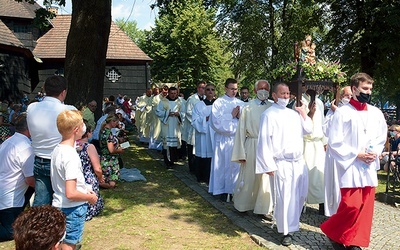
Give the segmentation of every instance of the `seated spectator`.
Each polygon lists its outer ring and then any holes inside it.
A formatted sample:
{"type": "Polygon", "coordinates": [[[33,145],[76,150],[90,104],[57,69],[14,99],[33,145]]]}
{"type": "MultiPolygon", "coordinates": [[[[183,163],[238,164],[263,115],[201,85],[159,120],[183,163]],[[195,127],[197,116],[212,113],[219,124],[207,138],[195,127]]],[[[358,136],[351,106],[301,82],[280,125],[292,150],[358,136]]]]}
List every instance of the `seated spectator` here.
{"type": "Polygon", "coordinates": [[[13,225],[14,231],[14,237],[16,250],[30,250],[34,249],[51,250],[57,250],[65,237],[66,223],[66,219],[64,213],[58,209],[49,205],[33,207],[23,212],[15,221],[13,225]]]}
{"type": "Polygon", "coordinates": [[[86,215],[86,221],[91,220],[95,216],[96,216],[103,210],[104,206],[104,201],[99,192],[99,183],[103,183],[104,179],[102,173],[99,156],[96,149],[94,145],[89,143],[88,140],[92,135],[92,130],[91,126],[86,123],[86,131],[80,140],[77,140],[77,151],[81,160],[85,182],[93,191],[97,195],[98,199],[96,203],[88,206],[88,209],[86,215]]]}
{"type": "Polygon", "coordinates": [[[0,104],[0,145],[8,138],[11,136],[11,132],[10,128],[11,124],[9,120],[8,108],[8,104],[4,102],[0,104]]]}
{"type": "Polygon", "coordinates": [[[15,119],[16,133],[2,144],[0,148],[0,159],[2,159],[2,163],[0,165],[0,241],[7,240],[12,240],[13,231],[12,230],[12,223],[24,209],[25,195],[29,186],[34,187],[35,183],[33,175],[34,155],[29,138],[30,136],[26,120],[26,113],[23,113],[15,119]]]}
{"type": "Polygon", "coordinates": [[[118,125],[119,121],[118,117],[114,114],[108,116],[102,126],[100,134],[101,163],[103,174],[106,182],[99,185],[104,188],[115,188],[116,183],[119,179],[120,164],[118,159],[120,154],[124,152],[124,149],[119,146],[119,142],[117,137],[112,133],[111,129],[116,127],[118,125]]]}

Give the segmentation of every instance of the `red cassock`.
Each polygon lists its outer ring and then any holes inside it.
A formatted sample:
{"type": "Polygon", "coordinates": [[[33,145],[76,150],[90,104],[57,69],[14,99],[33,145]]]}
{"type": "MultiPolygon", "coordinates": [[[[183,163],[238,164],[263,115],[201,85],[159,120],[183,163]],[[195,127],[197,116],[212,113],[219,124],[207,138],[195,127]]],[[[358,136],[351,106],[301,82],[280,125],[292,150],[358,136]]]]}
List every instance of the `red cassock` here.
{"type": "Polygon", "coordinates": [[[336,242],[348,246],[353,246],[368,247],[369,245],[374,207],[375,191],[375,187],[365,187],[363,188],[341,188],[341,193],[342,197],[336,214],[332,215],[328,220],[321,224],[320,228],[327,236],[327,237],[336,242]]]}

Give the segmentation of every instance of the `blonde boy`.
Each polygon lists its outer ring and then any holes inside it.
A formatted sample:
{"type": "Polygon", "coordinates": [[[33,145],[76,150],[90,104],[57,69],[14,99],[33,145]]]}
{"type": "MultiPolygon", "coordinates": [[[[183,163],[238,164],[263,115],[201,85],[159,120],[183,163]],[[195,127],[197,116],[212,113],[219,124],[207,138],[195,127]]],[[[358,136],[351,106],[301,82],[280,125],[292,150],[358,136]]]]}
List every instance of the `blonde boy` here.
{"type": "Polygon", "coordinates": [[[61,249],[75,249],[77,244],[81,241],[87,208],[86,201],[93,205],[97,200],[97,195],[91,190],[86,189],[80,158],[74,147],[76,140],[81,138],[86,129],[83,122],[83,119],[79,111],[73,111],[67,110],[60,113],[57,118],[57,127],[59,132],[62,136],[62,141],[56,147],[52,153],[51,158],[51,163],[50,174],[52,186],[54,190],[52,205],[60,209],[66,216],[66,236],[61,245],[61,249]]]}

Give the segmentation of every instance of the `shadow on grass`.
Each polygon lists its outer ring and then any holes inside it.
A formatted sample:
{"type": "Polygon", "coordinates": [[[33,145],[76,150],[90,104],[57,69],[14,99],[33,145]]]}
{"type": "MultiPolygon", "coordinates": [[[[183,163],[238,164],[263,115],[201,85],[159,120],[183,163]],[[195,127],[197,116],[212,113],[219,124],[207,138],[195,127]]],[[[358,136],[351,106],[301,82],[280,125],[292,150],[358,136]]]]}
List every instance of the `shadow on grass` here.
{"type": "MultiPolygon", "coordinates": [[[[113,190],[101,190],[101,194],[105,201],[105,209],[98,217],[106,217],[123,212],[134,207],[138,209],[161,208],[167,208],[170,212],[168,216],[170,220],[184,221],[201,227],[204,232],[215,234],[223,234],[229,236],[239,236],[238,231],[238,227],[232,224],[229,220],[176,177],[172,171],[168,171],[164,166],[163,162],[158,159],[153,159],[149,154],[146,145],[134,142],[130,148],[126,150],[122,157],[124,161],[124,166],[128,168],[138,168],[148,181],[146,182],[141,181],[129,182],[119,182],[117,187],[113,190]]],[[[152,216],[152,212],[148,211],[148,216],[152,216]]]]}
{"type": "Polygon", "coordinates": [[[393,185],[393,179],[391,175],[389,178],[389,183],[388,180],[387,172],[381,170],[379,171],[378,172],[378,182],[379,182],[375,197],[375,199],[381,202],[397,207],[397,204],[400,204],[400,183],[393,185]]]}

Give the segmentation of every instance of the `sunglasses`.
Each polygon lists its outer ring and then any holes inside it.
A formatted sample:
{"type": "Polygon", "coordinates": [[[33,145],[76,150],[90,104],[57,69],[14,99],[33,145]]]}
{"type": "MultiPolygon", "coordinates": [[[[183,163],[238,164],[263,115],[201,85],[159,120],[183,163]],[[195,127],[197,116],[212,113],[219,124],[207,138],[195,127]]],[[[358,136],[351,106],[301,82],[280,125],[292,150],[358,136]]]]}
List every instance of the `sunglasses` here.
{"type": "Polygon", "coordinates": [[[209,88],[205,89],[208,91],[215,91],[215,89],[209,88]]]}

